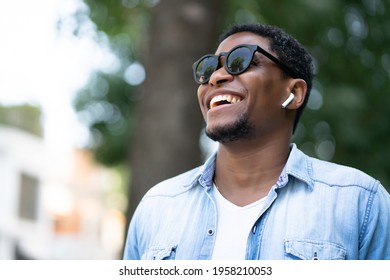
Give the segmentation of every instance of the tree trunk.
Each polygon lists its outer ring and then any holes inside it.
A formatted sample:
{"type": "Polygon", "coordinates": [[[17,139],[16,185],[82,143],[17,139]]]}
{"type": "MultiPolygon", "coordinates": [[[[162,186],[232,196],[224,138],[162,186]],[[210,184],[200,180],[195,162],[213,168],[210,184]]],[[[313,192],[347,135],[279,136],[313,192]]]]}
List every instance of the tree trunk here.
{"type": "Polygon", "coordinates": [[[221,9],[224,5],[222,0],[162,0],[153,10],[149,41],[147,43],[148,48],[144,63],[146,70],[146,79],[140,90],[141,100],[138,106],[135,121],[135,137],[130,157],[131,167],[131,182],[129,192],[129,204],[127,216],[129,222],[134,211],[140,200],[147,190],[160,181],[173,176],[197,166],[201,161],[201,155],[199,145],[199,138],[203,121],[196,96],[197,86],[193,80],[192,71],[192,63],[205,53],[214,52],[220,27],[220,22],[223,13],[221,9]]]}

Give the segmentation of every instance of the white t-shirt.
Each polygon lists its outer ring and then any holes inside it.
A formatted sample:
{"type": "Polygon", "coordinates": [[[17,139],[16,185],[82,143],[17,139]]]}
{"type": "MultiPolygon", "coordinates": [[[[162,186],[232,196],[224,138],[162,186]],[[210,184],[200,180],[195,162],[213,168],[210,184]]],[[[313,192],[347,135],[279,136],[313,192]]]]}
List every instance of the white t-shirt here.
{"type": "Polygon", "coordinates": [[[245,259],[247,242],[249,234],[265,203],[266,197],[243,207],[238,206],[232,203],[223,197],[214,184],[213,192],[217,206],[217,222],[216,239],[213,252],[212,259],[219,260],[225,259],[226,260],[241,260],[245,259]]]}

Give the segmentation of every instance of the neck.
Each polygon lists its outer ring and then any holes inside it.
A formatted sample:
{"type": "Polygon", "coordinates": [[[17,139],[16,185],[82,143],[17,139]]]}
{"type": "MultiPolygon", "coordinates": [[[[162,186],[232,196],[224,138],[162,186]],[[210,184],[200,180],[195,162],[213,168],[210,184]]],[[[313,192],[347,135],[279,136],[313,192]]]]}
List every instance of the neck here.
{"type": "Polygon", "coordinates": [[[225,198],[238,205],[245,205],[255,201],[267,195],[269,191],[278,179],[287,160],[290,149],[290,142],[285,140],[287,138],[281,138],[282,140],[278,140],[270,141],[265,144],[259,145],[258,141],[240,143],[237,141],[234,143],[220,145],[218,150],[216,164],[215,181],[221,193],[225,198]]]}

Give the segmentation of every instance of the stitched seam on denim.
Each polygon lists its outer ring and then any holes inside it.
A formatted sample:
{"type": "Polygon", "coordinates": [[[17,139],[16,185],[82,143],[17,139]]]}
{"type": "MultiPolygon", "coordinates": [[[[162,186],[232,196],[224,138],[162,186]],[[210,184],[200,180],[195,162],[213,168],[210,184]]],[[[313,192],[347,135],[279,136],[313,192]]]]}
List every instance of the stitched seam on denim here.
{"type": "MultiPolygon", "coordinates": [[[[361,230],[359,236],[359,244],[361,244],[363,240],[363,238],[368,226],[369,217],[371,214],[372,207],[374,198],[374,195],[377,193],[378,187],[379,182],[377,180],[375,185],[370,192],[370,196],[369,196],[367,204],[365,213],[361,230]],[[376,189],[375,187],[376,185],[376,189]]],[[[360,246],[359,247],[360,249],[360,246]]]]}
{"type": "Polygon", "coordinates": [[[372,180],[374,181],[374,185],[366,186],[367,185],[351,184],[332,184],[328,182],[321,180],[313,180],[314,183],[320,183],[326,185],[330,187],[340,187],[338,188],[347,187],[356,187],[362,189],[371,193],[376,191],[377,188],[375,188],[376,184],[380,182],[376,180],[372,180]]]}

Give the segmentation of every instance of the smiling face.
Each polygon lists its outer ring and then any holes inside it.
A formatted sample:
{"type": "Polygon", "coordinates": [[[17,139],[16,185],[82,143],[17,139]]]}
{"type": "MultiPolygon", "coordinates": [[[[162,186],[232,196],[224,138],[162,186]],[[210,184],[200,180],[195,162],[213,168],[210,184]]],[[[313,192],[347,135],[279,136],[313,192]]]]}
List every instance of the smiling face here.
{"type": "MultiPolygon", "coordinates": [[[[198,86],[198,99],[202,113],[206,122],[206,133],[213,140],[225,143],[242,139],[251,139],[271,135],[281,129],[290,129],[291,123],[287,121],[287,110],[282,109],[281,105],[292,90],[291,78],[287,78],[278,66],[260,53],[256,51],[252,64],[245,72],[238,75],[231,75],[222,66],[212,74],[208,83],[198,86]]],[[[268,39],[249,32],[243,32],[234,34],[222,41],[215,54],[228,51],[240,44],[253,44],[258,45],[276,56],[270,51],[268,39]]],[[[225,59],[222,55],[219,62],[223,65],[225,59]]]]}

